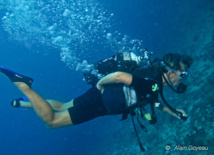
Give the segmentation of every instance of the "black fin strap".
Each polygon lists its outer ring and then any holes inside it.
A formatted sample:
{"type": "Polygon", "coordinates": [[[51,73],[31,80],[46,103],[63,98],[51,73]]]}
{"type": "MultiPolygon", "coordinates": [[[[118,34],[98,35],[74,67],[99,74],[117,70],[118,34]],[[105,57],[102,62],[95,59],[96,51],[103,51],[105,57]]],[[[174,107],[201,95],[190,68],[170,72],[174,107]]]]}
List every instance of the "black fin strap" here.
{"type": "MultiPolygon", "coordinates": [[[[133,126],[137,137],[140,148],[142,152],[145,152],[145,149],[140,141],[136,128],[134,121],[133,115],[131,115],[133,126]]],[[[130,113],[133,113],[131,111],[130,109],[130,113]]]]}

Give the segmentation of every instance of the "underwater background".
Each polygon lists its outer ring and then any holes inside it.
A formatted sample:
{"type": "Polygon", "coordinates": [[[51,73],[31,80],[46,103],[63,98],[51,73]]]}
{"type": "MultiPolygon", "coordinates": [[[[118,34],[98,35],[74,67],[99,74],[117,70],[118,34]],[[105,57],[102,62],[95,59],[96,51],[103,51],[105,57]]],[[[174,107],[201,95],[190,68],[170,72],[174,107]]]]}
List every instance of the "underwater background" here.
{"type": "MultiPolygon", "coordinates": [[[[0,0],[0,65],[11,69],[34,78],[33,88],[45,99],[57,99],[65,102],[84,93],[90,87],[84,80],[81,67],[77,68],[85,60],[89,64],[112,55],[119,51],[132,51],[139,55],[146,48],[153,52],[153,58],[157,57],[161,58],[166,52],[176,52],[190,55],[195,59],[190,71],[191,75],[186,82],[189,89],[182,95],[173,94],[168,88],[164,90],[165,97],[173,107],[184,110],[190,115],[186,123],[158,110],[158,123],[154,125],[144,122],[149,132],[145,133],[137,126],[140,138],[146,150],[145,154],[204,154],[214,154],[214,121],[213,117],[214,83],[214,0],[190,0],[186,1],[180,0],[131,0],[74,0],[50,1],[40,0],[35,1],[27,0],[0,0]],[[205,146],[209,150],[176,150],[175,146],[205,146]],[[168,151],[165,146],[171,146],[168,151]]],[[[17,109],[10,106],[10,100],[23,96],[2,73],[0,77],[1,114],[0,121],[0,155],[14,154],[27,155],[50,155],[79,154],[77,155],[119,154],[130,155],[143,154],[140,150],[130,117],[126,120],[120,122],[121,115],[101,117],[80,125],[58,129],[48,129],[42,121],[38,118],[33,110],[17,109]]]]}

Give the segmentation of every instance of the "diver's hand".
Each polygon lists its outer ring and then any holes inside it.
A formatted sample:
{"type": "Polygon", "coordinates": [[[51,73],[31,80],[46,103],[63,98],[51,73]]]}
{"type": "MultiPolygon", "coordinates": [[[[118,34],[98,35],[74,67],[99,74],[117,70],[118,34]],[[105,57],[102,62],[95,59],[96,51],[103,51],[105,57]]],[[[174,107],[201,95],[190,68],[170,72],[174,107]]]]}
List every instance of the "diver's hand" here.
{"type": "Polygon", "coordinates": [[[100,85],[97,83],[96,88],[97,86],[97,89],[101,91],[104,90],[104,87],[100,85]]]}
{"type": "Polygon", "coordinates": [[[98,82],[96,86],[97,88],[97,89],[101,91],[101,95],[103,93],[104,89],[104,87],[99,85],[98,82]]]}
{"type": "MultiPolygon", "coordinates": [[[[180,109],[175,109],[183,114],[182,115],[182,116],[187,117],[188,117],[188,115],[184,110],[180,109]]],[[[174,114],[176,115],[173,115],[179,119],[181,119],[178,115],[174,114]]]]}

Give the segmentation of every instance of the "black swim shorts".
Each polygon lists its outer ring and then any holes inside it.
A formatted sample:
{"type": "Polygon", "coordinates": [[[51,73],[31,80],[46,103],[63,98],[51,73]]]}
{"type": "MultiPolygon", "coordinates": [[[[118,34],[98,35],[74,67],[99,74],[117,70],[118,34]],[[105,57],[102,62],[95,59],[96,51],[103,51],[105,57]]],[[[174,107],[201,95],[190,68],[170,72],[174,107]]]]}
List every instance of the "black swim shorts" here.
{"type": "Polygon", "coordinates": [[[102,101],[101,93],[100,92],[96,87],[91,87],[87,92],[80,96],[74,99],[73,104],[74,102],[74,106],[68,109],[72,122],[74,125],[82,123],[93,119],[97,117],[107,115],[108,113],[102,101]]]}

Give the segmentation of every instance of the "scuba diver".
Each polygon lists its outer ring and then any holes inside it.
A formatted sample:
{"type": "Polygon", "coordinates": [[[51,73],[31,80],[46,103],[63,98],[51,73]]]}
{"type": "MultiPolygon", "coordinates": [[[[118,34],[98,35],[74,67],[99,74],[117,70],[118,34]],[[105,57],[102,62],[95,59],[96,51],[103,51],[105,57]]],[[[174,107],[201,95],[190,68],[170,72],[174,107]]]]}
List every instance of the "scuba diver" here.
{"type": "MultiPolygon", "coordinates": [[[[157,122],[157,117],[155,113],[155,107],[172,115],[180,119],[186,120],[188,115],[182,110],[175,109],[168,104],[163,95],[162,91],[164,86],[168,86],[178,93],[182,93],[186,90],[186,86],[181,82],[188,77],[188,70],[193,62],[191,57],[187,55],[182,56],[181,54],[171,53],[165,54],[161,60],[155,60],[152,62],[146,58],[145,52],[149,52],[145,50],[143,58],[137,57],[131,52],[121,52],[105,60],[103,60],[97,63],[92,70],[97,70],[98,75],[94,75],[91,71],[84,73],[87,82],[93,86],[83,94],[66,103],[54,100],[45,100],[31,88],[33,82],[32,78],[23,75],[10,70],[4,67],[0,67],[0,71],[7,76],[16,87],[26,96],[12,101],[11,104],[14,107],[33,108],[37,114],[45,123],[50,128],[58,128],[80,124],[101,116],[122,114],[122,120],[126,119],[129,113],[131,115],[135,131],[136,129],[133,118],[136,114],[134,109],[138,108],[139,113],[142,117],[146,117],[152,125],[157,122]],[[143,116],[142,108],[146,105],[150,105],[151,107],[152,114],[149,119],[148,115],[143,116]],[[159,101],[159,93],[165,105],[159,101]],[[174,90],[176,86],[178,90],[174,90]]],[[[146,151],[142,145],[136,132],[139,144],[142,151],[146,151]]],[[[139,117],[136,117],[142,129],[146,132],[146,128],[139,122],[139,117]]]]}

